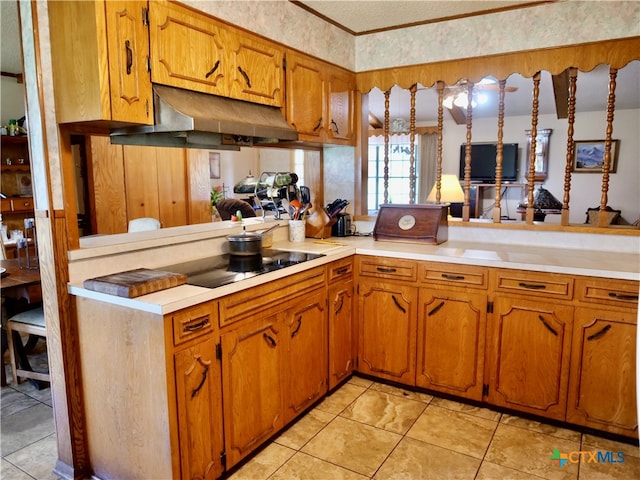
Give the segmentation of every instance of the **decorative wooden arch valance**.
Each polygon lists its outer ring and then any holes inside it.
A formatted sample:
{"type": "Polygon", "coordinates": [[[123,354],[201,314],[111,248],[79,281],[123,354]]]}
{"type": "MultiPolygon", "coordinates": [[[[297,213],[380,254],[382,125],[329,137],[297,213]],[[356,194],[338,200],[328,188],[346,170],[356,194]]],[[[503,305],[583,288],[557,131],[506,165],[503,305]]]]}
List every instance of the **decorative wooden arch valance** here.
{"type": "Polygon", "coordinates": [[[592,71],[598,64],[606,64],[613,68],[621,69],[633,60],[640,60],[640,36],[627,38],[543,49],[516,52],[429,63],[361,72],[356,74],[357,89],[362,93],[368,93],[374,86],[385,92],[396,85],[406,89],[417,83],[427,87],[435,86],[437,81],[442,81],[449,85],[453,85],[461,79],[466,79],[471,82],[477,82],[486,76],[492,76],[499,80],[506,79],[512,74],[517,73],[525,77],[532,77],[539,71],[547,71],[553,74],[559,74],[572,66],[583,72],[592,71]]]}

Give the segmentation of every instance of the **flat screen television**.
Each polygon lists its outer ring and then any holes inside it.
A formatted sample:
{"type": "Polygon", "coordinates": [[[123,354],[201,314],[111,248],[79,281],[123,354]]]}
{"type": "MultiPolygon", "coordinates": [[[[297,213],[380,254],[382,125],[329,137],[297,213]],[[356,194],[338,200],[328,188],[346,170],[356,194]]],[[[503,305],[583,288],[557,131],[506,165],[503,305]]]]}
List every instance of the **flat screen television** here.
{"type": "MultiPolygon", "coordinates": [[[[497,143],[471,143],[471,181],[476,182],[484,182],[491,183],[495,182],[495,174],[497,150],[497,143]]],[[[502,182],[512,181],[516,181],[518,177],[518,143],[503,143],[502,178],[502,182]]],[[[464,179],[465,156],[466,152],[466,144],[462,144],[460,148],[460,164],[459,175],[460,181],[464,179]]]]}

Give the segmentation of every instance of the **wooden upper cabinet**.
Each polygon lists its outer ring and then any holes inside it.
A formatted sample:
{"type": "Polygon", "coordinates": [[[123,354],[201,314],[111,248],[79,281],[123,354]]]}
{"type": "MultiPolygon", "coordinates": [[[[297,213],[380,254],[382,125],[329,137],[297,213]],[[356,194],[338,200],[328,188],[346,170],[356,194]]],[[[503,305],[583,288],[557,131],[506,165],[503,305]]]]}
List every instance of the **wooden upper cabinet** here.
{"type": "Polygon", "coordinates": [[[293,51],[288,51],[286,57],[286,83],[287,87],[286,112],[287,120],[298,132],[302,141],[347,144],[354,143],[355,75],[347,71],[316,59],[293,51]]]}
{"type": "Polygon", "coordinates": [[[102,126],[120,126],[124,124],[153,124],[152,86],[147,64],[149,49],[149,39],[147,27],[147,1],[66,1],[48,3],[54,90],[56,97],[58,123],[87,122],[102,126]]]}
{"type": "Polygon", "coordinates": [[[324,81],[321,62],[309,57],[290,52],[287,52],[287,69],[286,76],[287,90],[286,113],[287,121],[299,134],[301,140],[314,141],[322,140],[326,115],[325,110],[326,106],[324,81]]]}
{"type": "Polygon", "coordinates": [[[350,73],[335,70],[330,73],[328,85],[329,89],[328,100],[328,116],[329,126],[327,130],[327,134],[332,143],[341,140],[351,143],[354,138],[355,126],[355,117],[354,113],[355,103],[355,92],[356,88],[354,75],[350,73]]]}
{"type": "Polygon", "coordinates": [[[153,1],[150,6],[151,75],[153,82],[213,94],[225,96],[229,94],[227,73],[230,69],[228,57],[225,53],[223,34],[225,33],[210,17],[179,5],[165,1],[153,1]]]}
{"type": "Polygon", "coordinates": [[[201,92],[234,98],[274,106],[282,106],[284,77],[283,66],[283,51],[274,44],[219,22],[205,14],[176,3],[164,1],[153,1],[150,6],[151,74],[153,82],[201,92]]]}
{"type": "Polygon", "coordinates": [[[231,54],[232,80],[230,96],[239,99],[278,107],[282,105],[284,79],[283,60],[283,51],[274,45],[253,37],[237,32],[230,34],[231,54]]]}

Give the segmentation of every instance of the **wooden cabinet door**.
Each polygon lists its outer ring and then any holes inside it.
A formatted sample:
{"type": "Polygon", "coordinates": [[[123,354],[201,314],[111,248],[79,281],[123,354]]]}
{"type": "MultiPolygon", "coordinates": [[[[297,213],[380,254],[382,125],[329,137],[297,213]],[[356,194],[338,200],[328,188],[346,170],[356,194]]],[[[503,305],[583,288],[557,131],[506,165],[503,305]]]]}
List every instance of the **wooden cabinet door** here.
{"type": "Polygon", "coordinates": [[[178,352],[174,355],[177,407],[180,450],[181,478],[188,479],[216,479],[222,474],[221,453],[223,449],[222,411],[220,386],[221,382],[220,364],[215,357],[215,339],[210,339],[178,352]]]}
{"type": "Polygon", "coordinates": [[[159,216],[163,228],[184,225],[188,224],[187,213],[187,187],[185,150],[177,148],[159,148],[156,150],[157,158],[157,169],[159,216]]]}
{"type": "Polygon", "coordinates": [[[92,232],[99,234],[107,234],[126,233],[128,227],[123,147],[119,145],[111,145],[110,141],[108,136],[90,136],[87,141],[88,159],[87,163],[88,167],[89,194],[92,224],[92,232]]]}
{"type": "Polygon", "coordinates": [[[312,296],[304,297],[297,305],[286,310],[284,320],[288,344],[287,361],[287,376],[285,424],[296,417],[309,406],[327,392],[328,386],[328,357],[326,291],[323,291],[312,296]]]}
{"type": "Polygon", "coordinates": [[[150,217],[159,219],[158,176],[155,148],[127,145],[123,147],[124,155],[125,189],[126,193],[127,213],[128,220],[144,217],[150,217]]]}
{"type": "Polygon", "coordinates": [[[637,311],[628,311],[578,307],[575,314],[568,403],[566,421],[636,438],[638,430],[636,395],[636,357],[637,311]]]}
{"type": "Polygon", "coordinates": [[[283,59],[283,52],[274,45],[266,43],[252,37],[236,32],[230,35],[230,48],[232,52],[231,71],[232,84],[230,96],[239,99],[278,107],[282,106],[284,80],[283,59]]]}
{"type": "Polygon", "coordinates": [[[568,305],[553,305],[540,300],[531,300],[505,296],[497,298],[489,324],[490,383],[487,399],[492,404],[541,415],[560,420],[565,420],[573,314],[573,307],[568,305]]]}
{"type": "Polygon", "coordinates": [[[359,285],[359,311],[358,315],[359,329],[359,359],[358,370],[364,373],[410,385],[415,385],[416,333],[417,299],[418,295],[417,288],[390,283],[374,281],[362,281],[359,285]]]}
{"type": "Polygon", "coordinates": [[[329,75],[328,86],[328,127],[326,132],[329,140],[333,143],[343,143],[335,141],[343,141],[346,143],[350,143],[355,140],[355,117],[354,113],[355,107],[355,75],[333,70],[329,75]]]}
{"type": "Polygon", "coordinates": [[[287,84],[286,115],[288,123],[297,131],[302,139],[309,141],[321,141],[324,135],[324,127],[326,116],[325,82],[321,63],[311,58],[294,53],[287,52],[287,73],[286,80],[287,84]]]}
{"type": "Polygon", "coordinates": [[[153,123],[151,75],[148,69],[149,45],[149,36],[147,23],[147,2],[126,0],[122,1],[109,1],[105,2],[107,30],[106,35],[108,45],[109,57],[108,65],[109,69],[112,120],[149,124],[153,123]]]}
{"type": "Polygon", "coordinates": [[[226,75],[230,71],[229,58],[225,53],[225,30],[220,28],[211,18],[180,5],[162,0],[150,2],[151,75],[153,82],[206,93],[227,96],[229,92],[228,84],[230,80],[226,75]]]}
{"type": "Polygon", "coordinates": [[[222,356],[224,431],[227,468],[234,465],[284,425],[283,376],[283,363],[286,331],[277,320],[277,314],[225,333],[221,337],[222,356]]]}
{"type": "Polygon", "coordinates": [[[332,285],[328,288],[329,322],[329,389],[332,389],[352,373],[354,366],[354,333],[353,326],[354,288],[352,279],[332,285]]]}
{"type": "Polygon", "coordinates": [[[482,399],[487,299],[486,295],[469,292],[457,292],[424,288],[420,292],[418,316],[417,362],[416,385],[454,395],[480,401],[482,399]]]}

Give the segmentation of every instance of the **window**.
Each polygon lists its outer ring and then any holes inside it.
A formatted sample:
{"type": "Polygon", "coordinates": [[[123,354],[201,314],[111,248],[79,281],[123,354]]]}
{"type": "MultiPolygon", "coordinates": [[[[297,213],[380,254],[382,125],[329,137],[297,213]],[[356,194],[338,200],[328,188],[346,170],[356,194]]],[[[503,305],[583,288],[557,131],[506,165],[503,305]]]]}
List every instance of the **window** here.
{"type": "MultiPolygon", "coordinates": [[[[391,136],[389,146],[388,196],[388,203],[410,203],[410,155],[411,145],[408,140],[404,141],[396,136],[391,136]]],[[[369,145],[368,188],[368,210],[375,212],[384,201],[384,162],[385,148],[383,138],[380,143],[372,143],[375,139],[371,138],[369,145]]],[[[418,176],[418,146],[417,141],[414,147],[415,166],[416,170],[415,175],[418,176]]]]}

